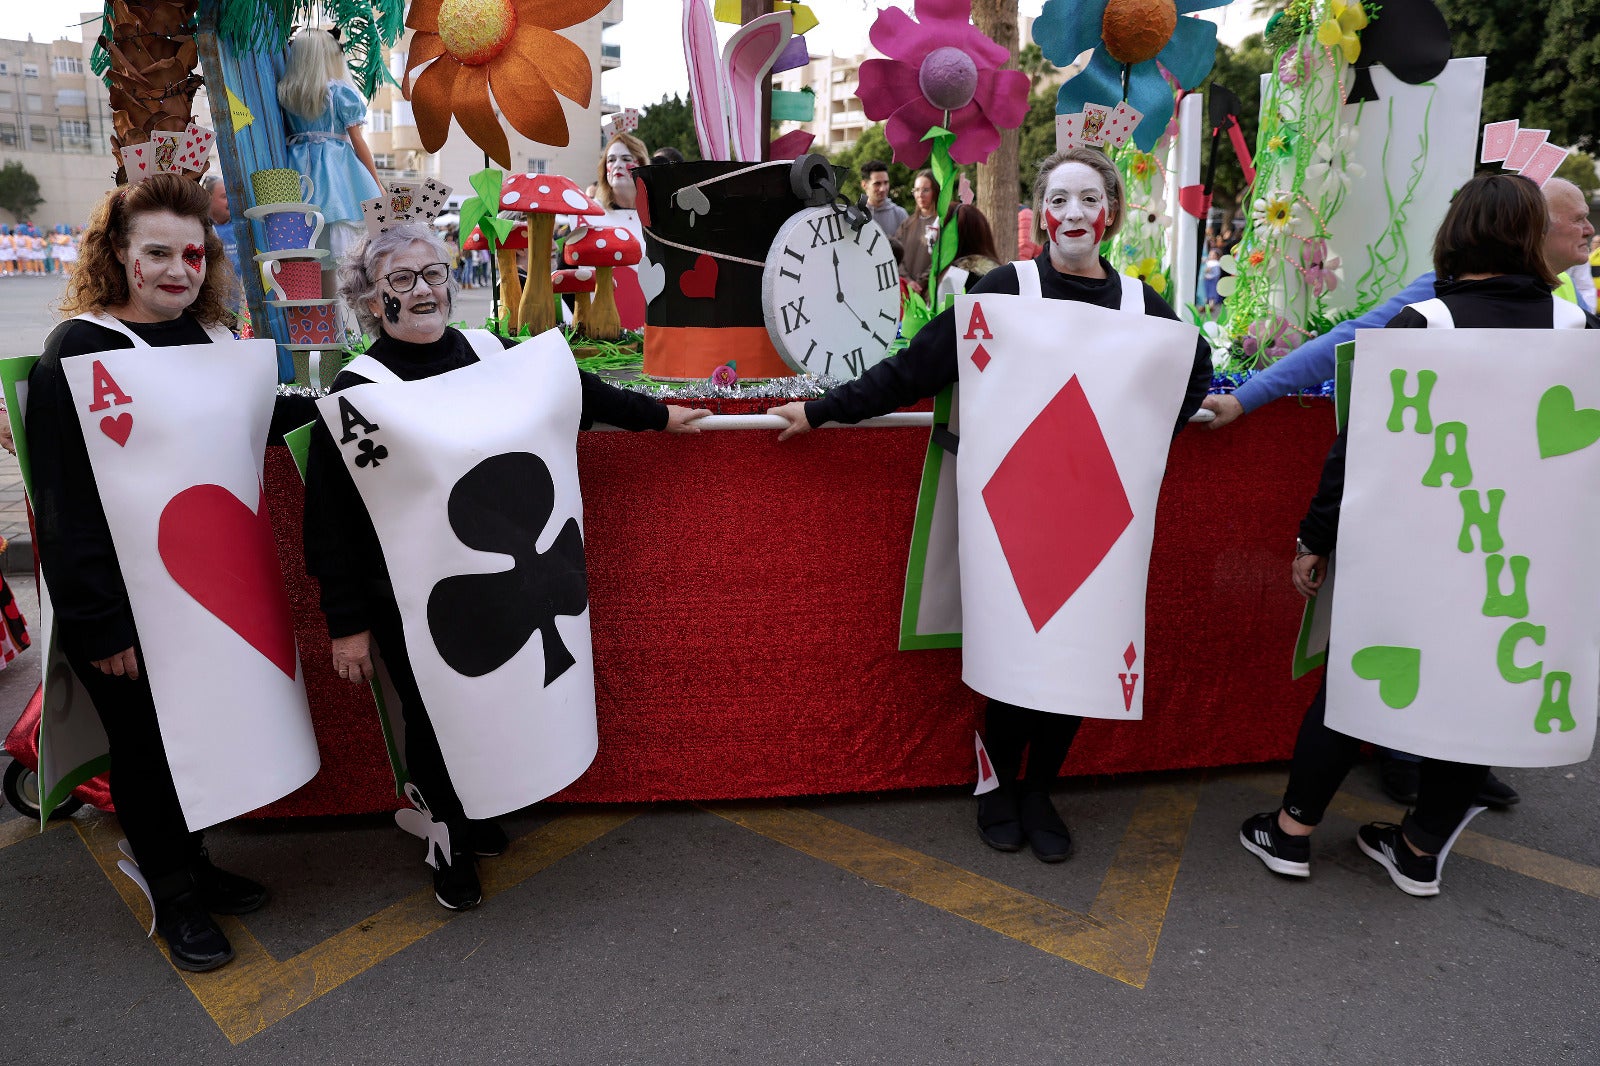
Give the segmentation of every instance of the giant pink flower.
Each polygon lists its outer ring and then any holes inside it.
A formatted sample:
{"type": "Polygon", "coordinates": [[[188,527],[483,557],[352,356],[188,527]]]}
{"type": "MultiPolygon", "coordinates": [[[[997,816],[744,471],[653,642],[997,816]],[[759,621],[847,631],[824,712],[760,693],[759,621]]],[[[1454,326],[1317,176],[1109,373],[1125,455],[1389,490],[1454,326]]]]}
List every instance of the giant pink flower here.
{"type": "Polygon", "coordinates": [[[999,128],[1015,128],[1021,124],[1028,110],[1029,78],[1020,71],[998,69],[1010,59],[1009,53],[970,23],[970,0],[914,0],[915,19],[896,6],[883,8],[870,30],[872,44],[888,58],[867,60],[860,66],[858,94],[867,117],[875,121],[886,120],[885,133],[898,162],[913,168],[923,165],[931,152],[930,143],[922,139],[930,129],[942,125],[956,135],[950,156],[962,165],[982,162],[999,147],[999,128]]]}

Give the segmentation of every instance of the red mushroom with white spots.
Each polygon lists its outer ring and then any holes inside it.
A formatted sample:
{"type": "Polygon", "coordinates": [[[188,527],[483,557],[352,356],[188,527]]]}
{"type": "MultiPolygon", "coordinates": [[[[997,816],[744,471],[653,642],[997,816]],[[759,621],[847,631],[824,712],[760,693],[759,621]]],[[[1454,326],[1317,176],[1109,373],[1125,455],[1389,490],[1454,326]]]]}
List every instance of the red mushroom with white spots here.
{"type": "Polygon", "coordinates": [[[598,273],[595,297],[583,332],[597,340],[616,341],[623,331],[614,296],[613,273],[614,268],[638,264],[642,257],[642,250],[639,243],[627,229],[622,227],[590,227],[575,230],[564,245],[564,259],[570,265],[595,267],[598,273]]]}
{"type": "Polygon", "coordinates": [[[573,326],[574,332],[582,332],[586,323],[590,302],[590,295],[596,290],[596,270],[590,266],[553,271],[551,275],[552,290],[556,296],[571,294],[575,295],[573,326]]]}
{"type": "Polygon", "coordinates": [[[559,175],[513,174],[503,182],[499,207],[504,211],[527,213],[528,277],[514,320],[513,333],[525,326],[535,335],[556,327],[558,323],[548,272],[556,216],[565,214],[588,215],[604,214],[604,209],[571,180],[559,175]]]}

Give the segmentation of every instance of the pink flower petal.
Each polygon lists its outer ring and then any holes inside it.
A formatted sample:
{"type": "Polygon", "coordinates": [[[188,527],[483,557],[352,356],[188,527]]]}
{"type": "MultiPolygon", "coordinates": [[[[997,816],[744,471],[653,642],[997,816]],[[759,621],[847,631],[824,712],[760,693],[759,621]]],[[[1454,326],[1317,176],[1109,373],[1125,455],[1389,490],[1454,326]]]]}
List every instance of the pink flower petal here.
{"type": "Polygon", "coordinates": [[[869,39],[875,48],[889,58],[911,63],[915,68],[935,45],[928,43],[929,32],[902,9],[887,6],[878,15],[869,30],[869,39]]]}
{"type": "Polygon", "coordinates": [[[925,22],[932,20],[956,21],[965,24],[970,20],[971,0],[915,0],[914,7],[918,20],[925,22]]]}
{"type": "Polygon", "coordinates": [[[857,93],[867,117],[874,121],[882,121],[904,104],[921,96],[917,68],[895,60],[871,59],[862,63],[859,69],[859,87],[857,93]]]}
{"type": "Polygon", "coordinates": [[[1022,124],[1028,112],[1028,96],[1030,81],[1028,75],[1020,71],[1007,70],[1003,71],[980,70],[975,101],[989,118],[1001,129],[1016,128],[1022,124]]]}
{"type": "Polygon", "coordinates": [[[976,105],[970,105],[952,113],[948,128],[958,136],[951,147],[951,158],[959,164],[974,164],[984,161],[1000,146],[1000,136],[994,125],[976,105]]]}
{"type": "Polygon", "coordinates": [[[943,113],[935,110],[919,95],[915,100],[907,103],[890,116],[885,125],[885,135],[893,148],[895,161],[913,169],[923,166],[931,151],[931,142],[922,140],[928,130],[942,121],[943,113]]]}

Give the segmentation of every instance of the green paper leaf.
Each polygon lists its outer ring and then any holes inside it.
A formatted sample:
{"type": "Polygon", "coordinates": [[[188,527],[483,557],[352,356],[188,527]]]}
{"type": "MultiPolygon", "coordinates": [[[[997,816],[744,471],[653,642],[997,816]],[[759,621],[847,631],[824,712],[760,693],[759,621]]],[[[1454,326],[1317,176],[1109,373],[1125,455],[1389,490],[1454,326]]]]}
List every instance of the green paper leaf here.
{"type": "Polygon", "coordinates": [[[503,173],[500,169],[490,167],[471,175],[468,182],[481,201],[494,204],[498,208],[499,198],[503,183],[503,173]]]}

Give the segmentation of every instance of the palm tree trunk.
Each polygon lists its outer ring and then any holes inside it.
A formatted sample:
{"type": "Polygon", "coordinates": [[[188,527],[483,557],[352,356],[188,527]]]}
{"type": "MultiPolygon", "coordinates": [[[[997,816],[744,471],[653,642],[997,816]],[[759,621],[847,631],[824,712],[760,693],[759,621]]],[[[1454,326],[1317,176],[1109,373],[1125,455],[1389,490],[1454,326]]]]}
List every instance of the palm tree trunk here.
{"type": "MultiPolygon", "coordinates": [[[[102,35],[99,42],[111,60],[107,78],[114,132],[112,148],[147,142],[154,131],[183,132],[191,118],[193,97],[203,81],[196,69],[200,58],[193,28],[199,0],[143,0],[137,3],[113,0],[110,39],[102,35]]],[[[119,168],[117,182],[125,183],[126,173],[119,168]]],[[[196,181],[200,173],[188,173],[196,181]]]]}
{"type": "MultiPolygon", "coordinates": [[[[976,204],[989,222],[1002,262],[1015,259],[1017,254],[1017,232],[1016,217],[1019,198],[1019,167],[1020,129],[1002,129],[1000,133],[1000,144],[987,163],[978,165],[976,204]]],[[[972,17],[976,27],[1011,53],[1006,69],[1016,69],[1018,65],[1018,0],[972,0],[972,17]]]]}

